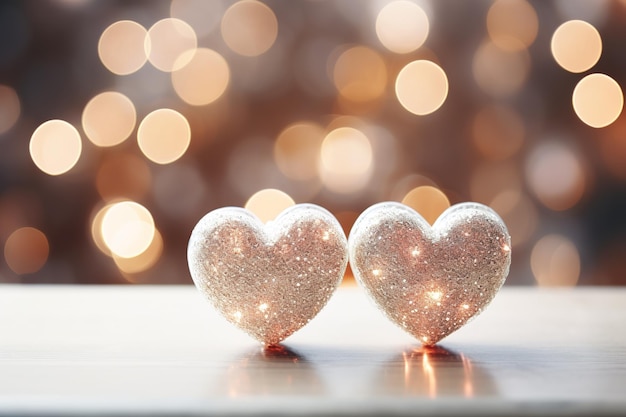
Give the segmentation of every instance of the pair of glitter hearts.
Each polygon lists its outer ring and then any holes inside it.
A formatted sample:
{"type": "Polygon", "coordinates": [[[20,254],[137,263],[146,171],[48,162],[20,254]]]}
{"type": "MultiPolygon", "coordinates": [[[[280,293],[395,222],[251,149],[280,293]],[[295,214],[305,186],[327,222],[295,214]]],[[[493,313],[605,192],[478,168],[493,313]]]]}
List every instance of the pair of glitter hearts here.
{"type": "Polygon", "coordinates": [[[508,275],[511,255],[510,238],[505,224],[493,210],[478,203],[463,203],[451,207],[442,214],[432,227],[414,210],[400,203],[386,202],[370,207],[355,221],[348,241],[336,217],[321,207],[310,204],[298,204],[284,211],[275,220],[264,224],[250,212],[242,208],[228,207],[215,210],[204,216],[195,227],[189,240],[188,259],[191,275],[197,287],[226,319],[265,345],[277,344],[305,325],[320,312],[341,282],[349,258],[356,279],[386,316],[425,345],[433,345],[468,322],[490,303],[508,275]]]}

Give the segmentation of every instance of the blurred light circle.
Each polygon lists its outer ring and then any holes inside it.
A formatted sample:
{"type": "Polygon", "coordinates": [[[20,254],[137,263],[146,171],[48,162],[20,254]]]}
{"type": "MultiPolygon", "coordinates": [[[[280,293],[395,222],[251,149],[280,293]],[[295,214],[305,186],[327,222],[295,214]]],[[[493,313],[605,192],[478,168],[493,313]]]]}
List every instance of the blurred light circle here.
{"type": "Polygon", "coordinates": [[[98,54],[103,65],[111,72],[117,75],[125,75],[133,73],[140,69],[145,63],[147,59],[145,47],[147,32],[145,28],[136,22],[128,20],[123,20],[114,23],[107,28],[102,34],[99,40],[98,47],[98,54]]]}
{"type": "Polygon", "coordinates": [[[526,165],[526,175],[529,186],[539,200],[547,207],[553,210],[564,210],[572,207],[579,201],[585,191],[585,174],[579,156],[569,147],[559,142],[546,142],[537,146],[530,155],[526,165]]]}
{"type": "Polygon", "coordinates": [[[264,223],[274,220],[280,213],[289,207],[295,205],[295,201],[285,192],[275,189],[265,189],[259,191],[251,196],[245,204],[245,208],[253,213],[264,223]]]}
{"type": "Polygon", "coordinates": [[[371,144],[366,135],[359,130],[351,127],[341,127],[331,131],[323,140],[320,152],[320,176],[324,185],[332,191],[339,193],[350,193],[362,189],[368,182],[372,174],[373,157],[371,144]]]}
{"type": "Polygon", "coordinates": [[[422,217],[432,225],[445,210],[450,207],[450,202],[446,195],[438,188],[431,186],[420,186],[413,189],[406,194],[402,200],[402,203],[412,208],[422,215],[422,217]]]}
{"type": "Polygon", "coordinates": [[[159,231],[155,229],[153,238],[146,250],[136,256],[127,258],[113,255],[113,259],[119,270],[125,273],[132,274],[139,273],[147,270],[154,266],[161,256],[163,252],[163,246],[164,246],[162,237],[159,231]]]}
{"type": "Polygon", "coordinates": [[[623,93],[618,83],[612,78],[604,74],[597,73],[588,75],[579,81],[574,90],[572,99],[573,107],[578,117],[586,124],[595,128],[600,128],[608,126],[616,120],[622,112],[624,101],[623,93]]]}
{"type": "Polygon", "coordinates": [[[534,246],[531,253],[531,269],[539,286],[546,286],[550,287],[561,286],[575,286],[578,281],[580,273],[580,257],[579,252],[575,245],[568,239],[560,235],[553,234],[542,237],[534,246]]]}
{"type": "Polygon", "coordinates": [[[522,118],[517,111],[510,107],[502,105],[491,105],[481,109],[475,116],[472,125],[472,135],[473,141],[477,149],[485,156],[491,159],[496,160],[505,159],[512,156],[522,147],[525,134],[525,130],[522,118]]]}
{"type": "Polygon", "coordinates": [[[20,117],[21,109],[20,101],[18,96],[14,89],[5,85],[0,85],[0,134],[3,134],[13,127],[20,117]]]}
{"type": "Polygon", "coordinates": [[[110,201],[117,198],[126,198],[134,200],[139,199],[146,195],[151,186],[152,178],[150,170],[145,161],[141,158],[131,153],[117,153],[104,156],[96,175],[96,187],[101,197],[106,201],[110,201]]]}
{"type": "Polygon", "coordinates": [[[172,72],[172,83],[177,95],[188,104],[198,106],[206,105],[213,102],[222,96],[228,86],[230,78],[230,73],[228,65],[225,59],[218,53],[210,49],[204,48],[200,48],[194,51],[187,51],[178,58],[188,63],[180,69],[172,72]],[[188,60],[189,54],[193,56],[188,60]]]}
{"type": "Polygon", "coordinates": [[[115,146],[127,139],[133,131],[136,123],[136,113],[135,106],[129,98],[122,94],[117,92],[109,91],[97,95],[90,100],[85,107],[82,114],[82,126],[88,139],[97,146],[106,147],[115,146]]]}
{"type": "Polygon", "coordinates": [[[489,35],[491,39],[497,47],[506,50],[518,50],[528,48],[534,41],[537,35],[539,25],[536,11],[530,3],[524,0],[496,0],[489,9],[487,16],[487,27],[489,35]]]}
{"type": "Polygon", "coordinates": [[[566,70],[573,73],[580,73],[588,70],[598,62],[602,52],[602,41],[599,33],[595,27],[585,21],[577,20],[571,20],[560,25],[553,34],[551,42],[551,51],[554,58],[559,65],[566,70]]]}
{"type": "Polygon", "coordinates": [[[136,257],[147,249],[153,240],[155,232],[155,227],[153,218],[150,212],[143,206],[135,202],[129,201],[122,201],[111,205],[104,214],[101,225],[102,238],[106,245],[110,250],[112,254],[119,257],[128,258],[136,257]]]}
{"type": "Polygon", "coordinates": [[[299,122],[290,125],[280,133],[274,145],[274,158],[278,167],[283,174],[292,179],[300,181],[304,181],[314,179],[318,173],[319,156],[322,142],[326,133],[320,125],[310,122],[299,122]]]}
{"type": "Polygon", "coordinates": [[[415,51],[424,44],[428,36],[429,30],[429,22],[428,17],[424,11],[419,5],[407,0],[397,0],[386,4],[379,12],[376,19],[376,33],[381,43],[389,50],[396,53],[403,54],[415,51]]]}
{"type": "Polygon", "coordinates": [[[61,120],[50,120],[40,125],[34,132],[30,140],[29,148],[31,157],[36,166],[45,173],[51,175],[60,175],[70,170],[77,162],[82,151],[82,143],[79,133],[76,128],[69,123],[61,120]]]}
{"type": "Polygon", "coordinates": [[[407,64],[400,72],[397,77],[396,82],[395,89],[397,97],[402,106],[408,111],[417,115],[427,115],[439,109],[446,99],[448,94],[448,79],[443,69],[433,62],[426,60],[418,60],[407,64]]]}
{"type": "Polygon", "coordinates": [[[168,164],[180,158],[186,151],[189,146],[191,138],[191,133],[189,123],[183,115],[172,109],[159,109],[150,113],[144,118],[139,126],[137,135],[139,147],[146,157],[152,161],[159,164],[168,164]]]}
{"type": "Polygon", "coordinates": [[[171,18],[165,18],[155,23],[148,31],[145,44],[145,49],[151,64],[158,69],[165,72],[169,72],[179,70],[189,63],[193,57],[193,53],[196,49],[197,45],[197,37],[192,27],[187,23],[179,19],[171,18]]]}
{"type": "Polygon", "coordinates": [[[45,234],[36,228],[28,227],[23,227],[14,231],[7,239],[4,246],[4,256],[7,264],[12,271],[19,275],[33,273],[41,269],[45,264],[48,258],[49,252],[49,244],[45,234]]]}
{"type": "Polygon", "coordinates": [[[497,98],[508,96],[518,92],[526,81],[530,68],[530,58],[526,50],[504,50],[498,47],[493,42],[484,42],[475,53],[473,61],[473,74],[476,81],[480,88],[485,92],[497,98]]]}
{"type": "Polygon", "coordinates": [[[333,79],[335,86],[340,94],[347,99],[356,102],[364,102],[373,100],[380,97],[384,93],[387,82],[387,69],[383,58],[375,51],[365,46],[355,46],[344,51],[336,60],[333,71],[333,79]]]}
{"type": "Polygon", "coordinates": [[[120,200],[107,204],[100,208],[92,215],[91,220],[91,228],[90,226],[92,240],[98,249],[104,254],[108,256],[112,256],[111,252],[103,238],[102,223],[104,216],[110,207],[112,207],[116,203],[120,200]]]}
{"type": "Polygon", "coordinates": [[[251,57],[261,55],[271,48],[275,42],[278,34],[278,23],[275,15],[271,9],[266,5],[258,1],[252,0],[244,0],[235,3],[227,9],[222,18],[221,25],[221,31],[223,39],[229,48],[240,55],[251,57]]]}

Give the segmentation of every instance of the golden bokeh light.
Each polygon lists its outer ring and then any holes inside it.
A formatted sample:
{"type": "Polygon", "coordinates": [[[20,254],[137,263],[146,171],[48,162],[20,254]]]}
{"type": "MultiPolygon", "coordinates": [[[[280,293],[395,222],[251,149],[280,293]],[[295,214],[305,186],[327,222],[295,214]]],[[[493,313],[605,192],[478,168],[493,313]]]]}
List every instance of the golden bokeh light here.
{"type": "Polygon", "coordinates": [[[225,59],[218,53],[210,49],[204,48],[200,48],[194,51],[188,51],[182,54],[180,59],[188,63],[185,66],[178,70],[172,72],[171,76],[174,89],[176,93],[182,100],[191,105],[198,106],[210,104],[222,96],[228,86],[230,78],[230,72],[229,67],[225,59]],[[188,59],[188,54],[192,54],[192,58],[188,59]]]}
{"type": "Polygon", "coordinates": [[[354,102],[365,102],[373,100],[380,97],[385,91],[387,83],[387,69],[383,58],[374,50],[365,46],[356,46],[346,50],[340,54],[335,63],[333,70],[333,80],[336,88],[342,97],[354,102]]]}
{"type": "Polygon", "coordinates": [[[133,200],[140,199],[145,196],[151,187],[152,177],[150,170],[146,162],[141,158],[132,153],[118,153],[104,156],[96,175],[96,187],[103,200],[107,201],[111,201],[118,198],[125,198],[133,200]]]}
{"type": "Polygon", "coordinates": [[[535,10],[531,4],[525,0],[496,0],[489,9],[487,16],[487,27],[489,35],[493,43],[498,47],[504,50],[518,50],[528,48],[534,41],[537,36],[539,26],[537,14],[535,10]]]}
{"type": "Polygon", "coordinates": [[[82,151],[82,143],[79,133],[76,128],[69,123],[61,120],[50,120],[40,125],[34,132],[30,140],[29,149],[32,160],[39,169],[49,175],[60,175],[70,170],[78,161],[82,151]]]}
{"type": "Polygon", "coordinates": [[[99,250],[104,254],[108,256],[112,256],[111,252],[103,238],[102,227],[102,221],[107,211],[111,207],[116,203],[123,200],[118,200],[105,205],[100,208],[94,209],[95,213],[93,213],[91,217],[90,225],[91,236],[94,243],[99,250]]]}
{"type": "Polygon", "coordinates": [[[134,274],[146,271],[155,265],[160,258],[163,252],[163,240],[160,232],[156,229],[155,229],[153,238],[148,248],[136,256],[127,258],[118,256],[114,254],[112,257],[117,267],[123,272],[129,274],[134,274]]]}
{"type": "Polygon", "coordinates": [[[548,287],[571,286],[575,286],[578,281],[580,273],[580,257],[579,252],[575,245],[567,238],[559,235],[552,234],[543,237],[534,246],[531,253],[531,268],[538,285],[548,287]]]}
{"type": "Polygon", "coordinates": [[[237,2],[228,8],[222,17],[221,26],[221,33],[224,40],[228,47],[235,52],[240,55],[251,57],[261,55],[271,48],[275,42],[278,34],[278,23],[275,15],[271,9],[266,5],[258,1],[252,0],[245,0],[237,2]]]}
{"type": "Polygon", "coordinates": [[[145,46],[147,31],[143,26],[136,22],[128,20],[122,20],[114,23],[107,28],[102,34],[99,40],[98,47],[98,55],[103,65],[111,72],[117,75],[127,75],[136,72],[145,64],[147,57],[145,46]]]}
{"type": "Polygon", "coordinates": [[[564,69],[573,73],[580,73],[588,70],[598,62],[602,52],[602,41],[599,33],[594,26],[584,21],[578,20],[571,20],[563,24],[557,28],[552,37],[551,44],[551,51],[554,58],[559,65],[564,69]]]}
{"type": "Polygon", "coordinates": [[[123,201],[111,204],[105,211],[101,221],[101,227],[102,239],[113,255],[125,258],[132,258],[138,256],[150,246],[155,234],[155,227],[153,218],[150,212],[143,206],[138,203],[131,201],[123,201]]]}
{"type": "Polygon", "coordinates": [[[370,141],[364,133],[352,127],[340,127],[329,132],[322,142],[320,153],[320,176],[324,185],[330,190],[339,193],[351,193],[362,189],[368,182],[371,176],[373,167],[373,155],[370,141]]]}
{"type": "Polygon", "coordinates": [[[257,192],[251,196],[245,204],[245,208],[253,213],[264,223],[274,220],[280,213],[289,207],[295,205],[295,201],[285,192],[275,189],[265,189],[257,192]]]}
{"type": "Polygon", "coordinates": [[[526,50],[513,51],[501,49],[492,42],[483,42],[474,55],[472,67],[474,78],[481,89],[485,92],[497,98],[513,95],[519,91],[527,79],[530,68],[530,58],[526,50]]]}
{"type": "Polygon", "coordinates": [[[426,60],[418,60],[407,64],[399,73],[396,80],[395,91],[398,99],[402,106],[408,111],[417,115],[426,115],[432,113],[441,107],[448,95],[448,80],[446,74],[443,69],[433,62],[426,60]]]}
{"type": "Polygon", "coordinates": [[[0,85],[0,134],[3,134],[13,127],[20,117],[21,110],[21,106],[19,98],[15,90],[9,86],[4,85],[0,85]]]}
{"type": "Polygon", "coordinates": [[[136,123],[136,113],[135,106],[129,98],[118,92],[109,91],[98,94],[89,101],[85,107],[82,114],[82,123],[83,129],[88,139],[97,146],[104,147],[108,147],[118,145],[129,137],[133,131],[136,123]]]}
{"type": "Polygon", "coordinates": [[[197,46],[197,38],[193,29],[189,24],[182,20],[173,18],[166,18],[157,22],[149,29],[146,37],[145,48],[150,63],[159,70],[166,72],[176,71],[182,68],[192,60],[193,54],[197,46]]]}
{"type": "Polygon", "coordinates": [[[146,157],[152,161],[159,164],[168,164],[180,158],[186,151],[189,146],[191,138],[191,133],[189,123],[183,115],[172,109],[159,109],[152,112],[145,117],[140,124],[137,135],[138,143],[141,150],[146,157]]]}
{"type": "Polygon", "coordinates": [[[14,231],[7,239],[4,246],[4,256],[7,264],[12,271],[19,275],[34,273],[40,270],[45,264],[48,258],[49,252],[49,245],[48,240],[44,233],[35,228],[29,227],[23,227],[14,231]]]}
{"type": "Polygon", "coordinates": [[[526,175],[528,184],[535,195],[546,207],[558,211],[569,209],[579,202],[585,190],[585,174],[580,157],[569,146],[556,142],[545,142],[536,147],[530,155],[526,167],[526,175]]]}
{"type": "Polygon", "coordinates": [[[318,173],[319,156],[322,142],[325,135],[324,129],[320,125],[310,122],[299,122],[290,125],[279,134],[274,145],[274,158],[279,169],[283,174],[292,179],[300,181],[306,181],[316,178],[318,173]]]}
{"type": "Polygon", "coordinates": [[[522,146],[524,141],[525,131],[524,123],[519,113],[512,108],[504,105],[492,105],[482,108],[475,116],[472,125],[472,136],[473,142],[482,155],[493,160],[498,160],[505,159],[512,156],[519,151],[522,146]]]}
{"type": "Polygon", "coordinates": [[[618,83],[612,78],[604,74],[597,73],[588,75],[579,81],[574,90],[572,100],[574,110],[578,117],[586,124],[595,128],[600,128],[608,126],[616,120],[620,115],[623,109],[624,99],[622,90],[618,83]]]}
{"type": "Polygon", "coordinates": [[[423,45],[428,36],[429,30],[429,22],[428,17],[424,11],[419,5],[407,0],[396,0],[385,5],[378,14],[376,20],[376,33],[381,43],[389,50],[396,53],[403,54],[413,52],[423,45]]]}
{"type": "Polygon", "coordinates": [[[446,195],[438,188],[431,186],[420,186],[413,189],[406,194],[402,200],[402,203],[412,208],[422,215],[422,217],[432,225],[443,212],[450,207],[450,202],[446,195]]]}

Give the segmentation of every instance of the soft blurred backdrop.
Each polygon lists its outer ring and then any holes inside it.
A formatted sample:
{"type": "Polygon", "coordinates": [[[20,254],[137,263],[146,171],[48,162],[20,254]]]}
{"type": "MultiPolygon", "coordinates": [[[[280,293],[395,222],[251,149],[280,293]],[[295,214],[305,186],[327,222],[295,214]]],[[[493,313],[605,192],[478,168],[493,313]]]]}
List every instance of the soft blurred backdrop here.
{"type": "Polygon", "coordinates": [[[515,0],[477,1],[350,0],[252,1],[200,0],[144,1],[35,0],[0,2],[0,283],[191,283],[186,262],[186,244],[193,226],[206,212],[225,205],[246,206],[267,220],[292,203],[310,202],[324,206],[336,215],[348,233],[357,215],[373,203],[394,199],[413,206],[432,222],[448,205],[473,200],[492,206],[503,218],[512,234],[513,262],[507,284],[554,286],[626,284],[626,117],[622,112],[626,64],[626,1],[586,0],[535,1],[515,0]]]}

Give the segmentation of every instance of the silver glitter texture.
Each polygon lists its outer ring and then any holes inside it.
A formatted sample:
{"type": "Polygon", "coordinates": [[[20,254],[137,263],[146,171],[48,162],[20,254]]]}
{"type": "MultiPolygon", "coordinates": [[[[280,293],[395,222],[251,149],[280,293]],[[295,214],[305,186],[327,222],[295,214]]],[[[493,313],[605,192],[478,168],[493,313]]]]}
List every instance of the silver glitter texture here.
{"type": "Polygon", "coordinates": [[[346,236],[336,218],[325,209],[311,204],[299,204],[286,209],[275,220],[264,224],[248,210],[236,207],[227,207],[214,210],[203,217],[194,228],[189,241],[188,260],[191,275],[197,287],[226,319],[265,345],[275,345],[308,323],[326,304],[342,280],[348,260],[346,236]]]}
{"type": "Polygon", "coordinates": [[[390,320],[415,337],[424,345],[431,346],[458,329],[483,310],[493,299],[508,275],[511,257],[510,237],[503,221],[493,210],[479,203],[463,203],[450,207],[440,216],[432,227],[414,210],[400,203],[387,202],[374,205],[361,214],[352,229],[349,239],[349,251],[351,267],[358,282],[390,320]]]}

